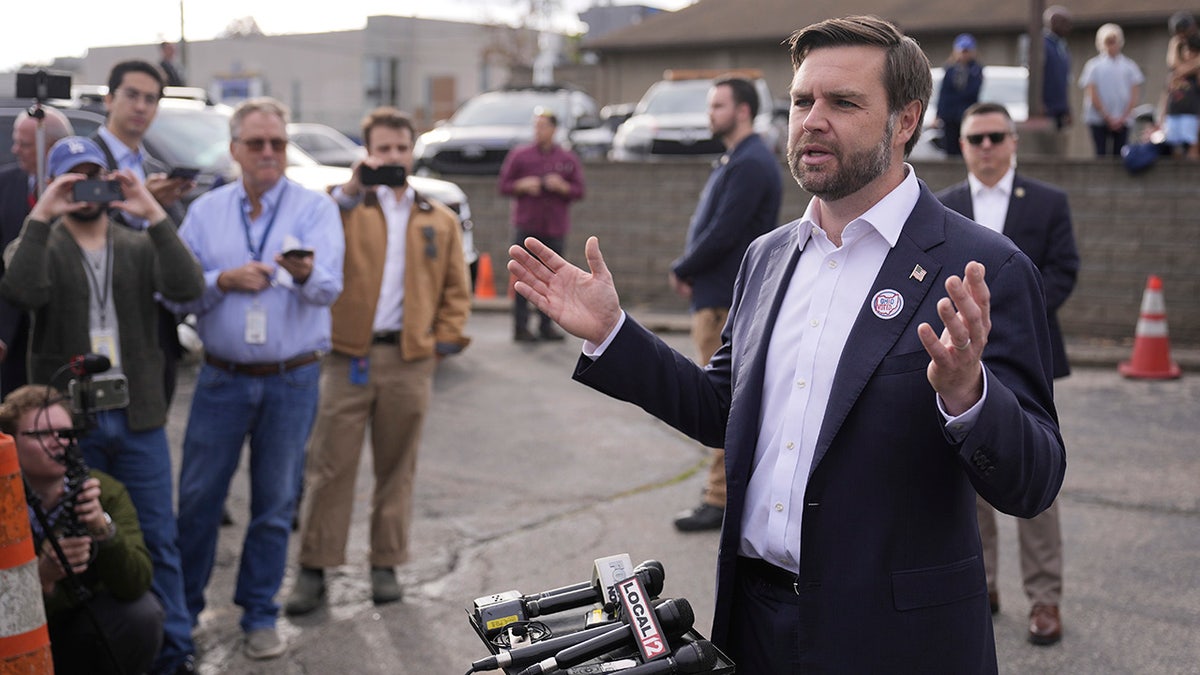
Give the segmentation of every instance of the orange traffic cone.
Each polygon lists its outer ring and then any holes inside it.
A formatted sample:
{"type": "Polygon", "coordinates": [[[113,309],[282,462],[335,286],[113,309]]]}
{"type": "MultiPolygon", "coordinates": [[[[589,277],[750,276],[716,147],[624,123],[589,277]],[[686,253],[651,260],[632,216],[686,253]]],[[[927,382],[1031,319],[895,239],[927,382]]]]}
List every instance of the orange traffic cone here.
{"type": "Polygon", "coordinates": [[[11,436],[0,434],[0,615],[6,618],[0,622],[0,674],[53,673],[53,664],[35,553],[15,443],[11,436]]]}
{"type": "Polygon", "coordinates": [[[1119,363],[1118,370],[1124,377],[1140,379],[1171,379],[1181,377],[1181,368],[1171,359],[1161,278],[1156,275],[1149,275],[1140,310],[1140,316],[1136,326],[1134,347],[1130,361],[1119,363]]]}
{"type": "Polygon", "coordinates": [[[475,291],[476,298],[485,299],[493,299],[497,297],[494,279],[494,273],[491,259],[489,253],[484,252],[480,254],[478,262],[478,267],[475,291]]]}

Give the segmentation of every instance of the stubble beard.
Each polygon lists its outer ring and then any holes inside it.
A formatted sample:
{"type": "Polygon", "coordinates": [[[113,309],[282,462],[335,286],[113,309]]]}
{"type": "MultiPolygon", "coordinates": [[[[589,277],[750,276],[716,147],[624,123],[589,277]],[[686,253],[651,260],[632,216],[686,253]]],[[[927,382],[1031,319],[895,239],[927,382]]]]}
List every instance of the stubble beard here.
{"type": "Polygon", "coordinates": [[[897,116],[889,113],[883,136],[877,145],[843,157],[836,146],[828,146],[837,156],[838,169],[830,169],[824,166],[808,167],[803,163],[801,150],[809,141],[807,133],[800,141],[788,148],[788,163],[792,176],[801,187],[814,196],[826,201],[835,201],[855,193],[883,174],[891,164],[892,143],[897,116]]]}

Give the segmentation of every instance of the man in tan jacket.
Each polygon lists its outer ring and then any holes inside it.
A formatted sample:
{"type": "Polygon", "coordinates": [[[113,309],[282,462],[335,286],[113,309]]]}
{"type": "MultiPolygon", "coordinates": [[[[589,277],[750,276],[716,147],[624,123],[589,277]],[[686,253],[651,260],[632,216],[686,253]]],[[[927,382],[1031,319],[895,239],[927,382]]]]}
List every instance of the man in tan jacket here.
{"type": "Polygon", "coordinates": [[[351,179],[331,192],[340,205],[346,243],[342,294],[332,308],[332,351],[322,364],[319,410],[310,441],[305,480],[308,497],[303,511],[299,574],[285,607],[289,615],[305,614],[319,607],[325,595],[324,568],[343,565],[360,455],[368,419],[370,423],[375,481],[370,526],[372,598],[378,604],[400,600],[401,592],[393,567],[407,561],[413,484],[420,433],[429,403],[435,366],[443,356],[461,351],[470,341],[463,333],[470,309],[470,287],[463,256],[459,223],[452,210],[419,194],[407,184],[406,174],[411,170],[414,130],[409,118],[396,109],[385,107],[373,111],[363,120],[362,133],[369,155],[354,167],[351,179]]]}

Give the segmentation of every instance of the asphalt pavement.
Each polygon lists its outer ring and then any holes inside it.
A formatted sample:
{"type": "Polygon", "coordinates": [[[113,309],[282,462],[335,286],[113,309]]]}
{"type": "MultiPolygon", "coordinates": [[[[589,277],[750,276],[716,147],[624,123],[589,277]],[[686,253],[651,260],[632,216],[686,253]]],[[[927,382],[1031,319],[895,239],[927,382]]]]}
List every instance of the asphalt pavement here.
{"type": "MultiPolygon", "coordinates": [[[[362,458],[347,564],[331,574],[328,605],[303,618],[280,618],[279,629],[290,649],[280,660],[253,662],[243,657],[233,587],[249,501],[244,460],[228,500],[235,524],[222,530],[207,606],[196,633],[201,673],[459,674],[489,652],[467,622],[472,599],[508,590],[530,593],[589,579],[594,558],[627,552],[635,562],[657,558],[665,568],[664,597],[686,597],[697,611],[696,629],[706,635],[711,621],[717,533],[680,534],[670,524],[675,512],[698,503],[708,452],[634,407],[608,399],[570,380],[580,342],[513,344],[508,314],[478,310],[470,319],[471,348],[440,365],[417,472],[412,561],[398,570],[407,594],[402,602],[378,607],[371,604],[367,562],[367,512],[371,487],[369,447],[362,458]]],[[[1160,382],[1123,380],[1103,356],[1092,353],[1087,365],[1057,384],[1057,399],[1068,456],[1067,477],[1060,497],[1065,545],[1064,640],[1054,647],[1035,647],[1025,641],[1026,602],[1020,588],[1014,520],[1000,518],[1002,612],[994,621],[1001,673],[1194,673],[1200,663],[1200,419],[1200,378],[1188,373],[1180,380],[1160,382]]],[[[177,458],[194,379],[194,367],[184,369],[168,427],[177,458]]],[[[672,330],[664,337],[687,354],[691,351],[686,333],[672,330]]],[[[291,568],[280,595],[281,603],[293,581],[296,537],[292,539],[291,568]]],[[[646,314],[645,322],[672,329],[679,321],[646,314]]]]}

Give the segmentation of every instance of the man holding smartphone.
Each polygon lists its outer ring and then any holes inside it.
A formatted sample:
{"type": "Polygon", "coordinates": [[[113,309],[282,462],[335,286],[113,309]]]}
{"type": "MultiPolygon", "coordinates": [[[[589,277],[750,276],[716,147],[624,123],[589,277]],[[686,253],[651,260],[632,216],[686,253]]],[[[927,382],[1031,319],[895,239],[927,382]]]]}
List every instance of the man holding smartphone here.
{"type": "Polygon", "coordinates": [[[287,649],[275,628],[279,606],[274,602],[285,572],[288,543],[308,437],[318,403],[319,361],[330,348],[330,307],[342,291],[342,265],[345,242],[335,203],[324,193],[311,191],[287,178],[287,107],[265,96],[244,101],[230,117],[230,153],[241,169],[241,179],[205,193],[192,204],[180,233],[205,270],[206,288],[202,299],[177,308],[197,315],[199,334],[205,346],[205,363],[199,373],[183,445],[179,505],[180,548],[183,555],[187,606],[193,622],[198,622],[214,562],[223,504],[247,439],[250,447],[251,513],[242,548],[235,601],[243,610],[240,625],[245,635],[244,652],[251,659],[279,658],[287,649]]]}
{"type": "Polygon", "coordinates": [[[339,204],[346,243],[343,293],[332,308],[332,352],[321,365],[321,401],[309,446],[299,574],[285,607],[290,616],[314,611],[325,597],[324,568],[343,565],[355,493],[355,479],[368,418],[370,422],[375,479],[371,518],[370,553],[372,599],[377,605],[402,599],[394,568],[407,561],[416,458],[423,421],[429,405],[435,368],[441,357],[461,351],[470,340],[462,334],[470,311],[470,291],[458,220],[452,210],[407,186],[406,174],[412,168],[414,131],[410,118],[394,108],[380,107],[363,120],[362,133],[369,155],[356,164],[349,182],[331,191],[339,204]]]}
{"type": "MultiPolygon", "coordinates": [[[[0,286],[0,294],[16,306],[33,314],[31,382],[62,387],[63,382],[50,382],[55,372],[77,354],[100,353],[110,358],[113,367],[99,377],[127,379],[129,406],[95,412],[96,427],[79,441],[87,464],[124,482],[133,501],[154,568],[152,587],[165,610],[164,641],[158,668],[173,671],[193,655],[190,620],[186,613],[173,501],[169,447],[164,427],[168,410],[162,387],[162,354],[158,343],[156,294],[180,303],[199,297],[203,290],[202,270],[177,235],[174,224],[143,183],[126,169],[104,174],[105,157],[95,141],[74,135],[56,142],[48,155],[48,174],[54,178],[31,211],[0,286]],[[114,181],[125,198],[107,202],[81,202],[74,196],[77,187],[97,178],[114,181]],[[141,232],[113,225],[111,208],[121,209],[153,224],[141,232]]],[[[110,183],[79,191],[107,199],[101,192],[115,188],[110,183]]]]}

